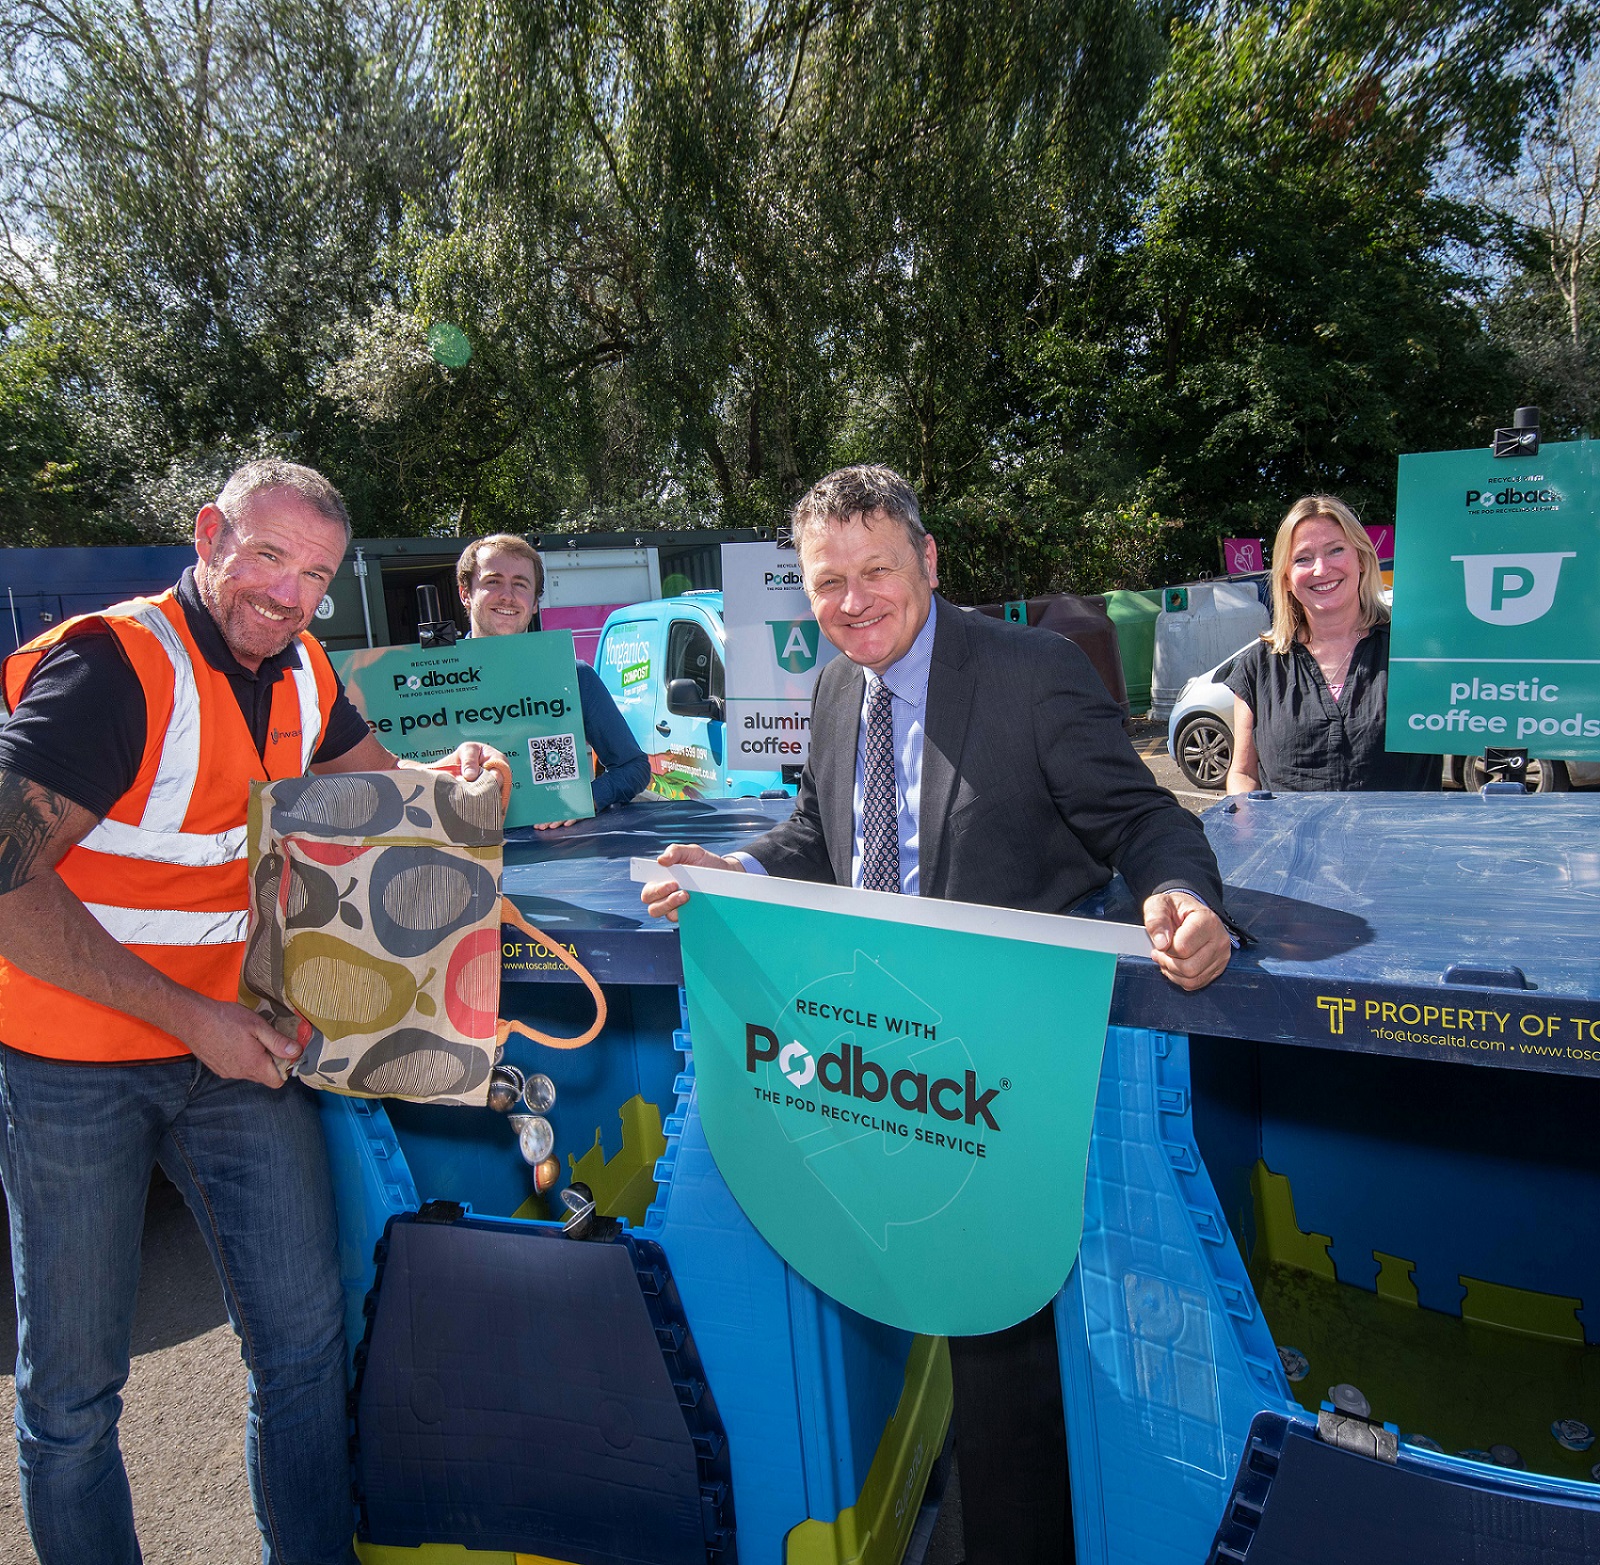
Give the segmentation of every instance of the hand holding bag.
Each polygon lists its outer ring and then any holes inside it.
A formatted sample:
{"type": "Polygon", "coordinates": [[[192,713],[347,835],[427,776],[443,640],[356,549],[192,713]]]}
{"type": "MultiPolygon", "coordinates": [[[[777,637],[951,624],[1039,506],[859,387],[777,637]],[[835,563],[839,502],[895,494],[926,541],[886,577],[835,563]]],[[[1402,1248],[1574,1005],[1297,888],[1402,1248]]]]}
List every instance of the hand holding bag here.
{"type": "Polygon", "coordinates": [[[293,1072],[312,1087],[425,1102],[483,1106],[498,1048],[512,1029],[554,1047],[577,1048],[597,1035],[605,1021],[605,1001],[593,978],[501,897],[503,794],[510,781],[495,767],[468,784],[449,771],[413,769],[300,777],[253,785],[248,824],[250,921],[239,997],[303,1046],[293,1072]],[[558,1039],[499,1018],[502,921],[511,923],[556,952],[585,982],[598,1003],[595,1023],[577,1038],[558,1039]]]}

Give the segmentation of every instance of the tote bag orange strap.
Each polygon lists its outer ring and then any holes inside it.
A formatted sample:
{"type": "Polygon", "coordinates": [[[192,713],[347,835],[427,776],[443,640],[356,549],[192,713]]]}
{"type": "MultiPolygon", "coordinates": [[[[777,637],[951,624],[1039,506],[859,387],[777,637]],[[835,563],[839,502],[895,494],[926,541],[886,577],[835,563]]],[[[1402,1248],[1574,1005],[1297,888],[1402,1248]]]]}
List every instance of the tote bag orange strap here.
{"type": "Polygon", "coordinates": [[[579,978],[593,996],[596,1006],[596,1016],[591,1026],[580,1035],[562,1038],[543,1033],[519,1021],[502,1018],[497,1023],[497,1042],[503,1046],[512,1031],[543,1045],[562,1050],[573,1050],[587,1045],[603,1030],[607,1017],[607,1004],[601,988],[590,972],[557,941],[531,924],[508,897],[502,897],[501,922],[510,925],[550,951],[579,978]]]}

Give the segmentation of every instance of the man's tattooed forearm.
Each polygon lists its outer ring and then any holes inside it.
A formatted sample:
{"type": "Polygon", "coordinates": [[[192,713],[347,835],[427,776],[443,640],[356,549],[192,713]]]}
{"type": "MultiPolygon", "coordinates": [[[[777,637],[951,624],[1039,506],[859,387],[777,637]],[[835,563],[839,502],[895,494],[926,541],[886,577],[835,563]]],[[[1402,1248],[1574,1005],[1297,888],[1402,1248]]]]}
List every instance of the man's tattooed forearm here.
{"type": "Polygon", "coordinates": [[[42,859],[47,867],[54,861],[47,854],[73,807],[70,801],[28,778],[0,770],[0,894],[14,890],[35,878],[42,859]]]}

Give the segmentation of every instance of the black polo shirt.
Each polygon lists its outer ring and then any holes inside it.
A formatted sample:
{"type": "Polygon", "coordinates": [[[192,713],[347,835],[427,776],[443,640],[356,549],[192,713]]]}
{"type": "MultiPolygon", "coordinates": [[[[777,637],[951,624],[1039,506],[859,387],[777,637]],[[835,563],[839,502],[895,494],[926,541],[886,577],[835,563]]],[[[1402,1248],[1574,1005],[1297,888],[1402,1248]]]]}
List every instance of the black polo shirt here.
{"type": "MultiPolygon", "coordinates": [[[[146,743],[148,718],[142,685],[111,629],[103,626],[76,634],[52,650],[34,670],[16,710],[0,730],[0,768],[20,774],[65,797],[102,819],[135,782],[146,743]]],[[[266,747],[274,686],[298,661],[294,644],[253,671],[244,668],[230,651],[200,597],[192,566],[178,583],[177,597],[197,646],[208,663],[227,677],[260,754],[266,747]]],[[[370,730],[339,684],[332,710],[327,714],[312,764],[333,760],[353,749],[370,730]]]]}

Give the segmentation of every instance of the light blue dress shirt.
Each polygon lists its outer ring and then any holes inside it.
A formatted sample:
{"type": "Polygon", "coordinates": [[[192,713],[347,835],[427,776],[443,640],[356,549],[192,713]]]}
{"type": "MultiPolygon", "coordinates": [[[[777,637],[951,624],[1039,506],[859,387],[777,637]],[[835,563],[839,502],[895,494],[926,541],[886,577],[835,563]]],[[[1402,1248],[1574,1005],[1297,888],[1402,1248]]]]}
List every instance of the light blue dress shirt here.
{"type": "MultiPolygon", "coordinates": [[[[936,617],[931,607],[927,619],[905,655],[887,669],[881,680],[891,693],[897,824],[902,893],[909,895],[920,894],[919,847],[920,797],[927,696],[936,617]]],[[[852,801],[853,837],[850,884],[860,888],[862,881],[864,826],[864,778],[868,705],[877,675],[867,671],[859,724],[852,801]]]]}

